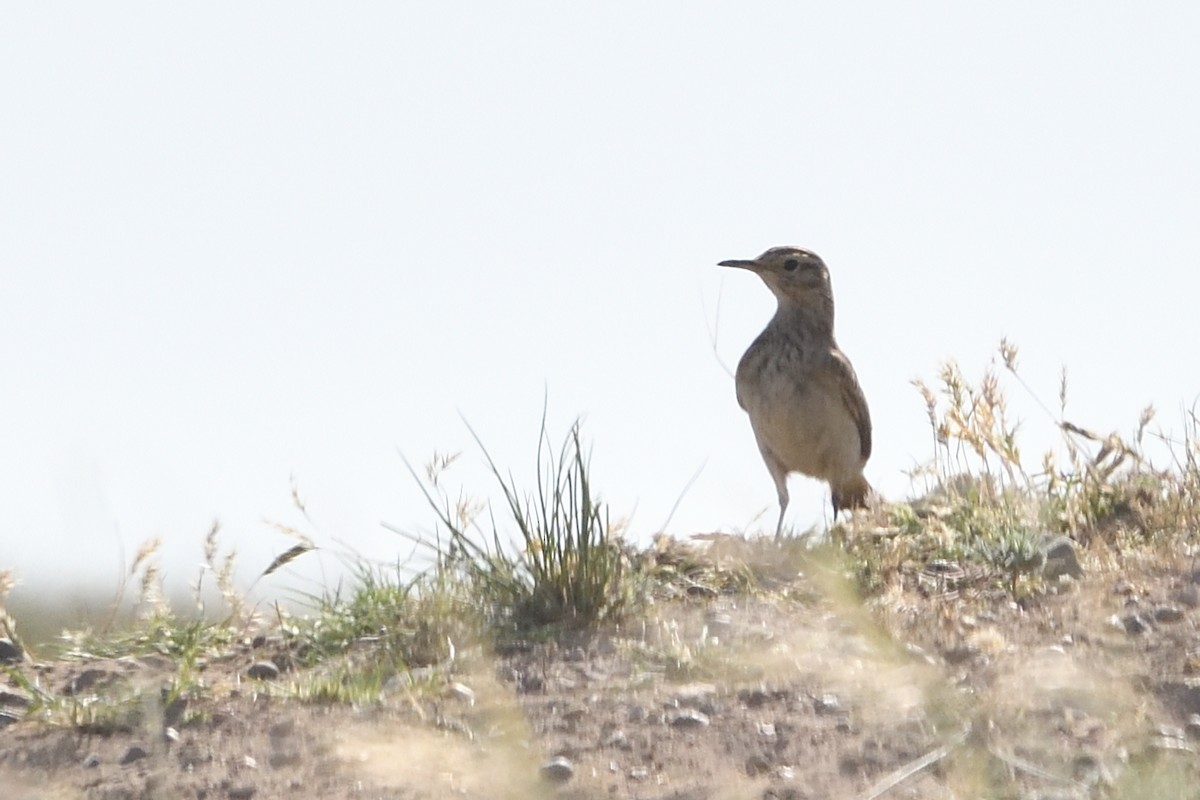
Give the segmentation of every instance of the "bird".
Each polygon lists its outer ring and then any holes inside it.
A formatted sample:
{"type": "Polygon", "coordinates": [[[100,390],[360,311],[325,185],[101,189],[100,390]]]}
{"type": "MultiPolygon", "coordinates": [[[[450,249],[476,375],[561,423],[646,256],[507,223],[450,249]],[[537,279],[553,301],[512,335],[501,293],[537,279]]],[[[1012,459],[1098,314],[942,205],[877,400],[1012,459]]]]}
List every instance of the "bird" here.
{"type": "Polygon", "coordinates": [[[780,539],[789,499],[787,480],[789,473],[797,472],[829,483],[835,520],[841,511],[865,507],[871,488],[863,473],[872,450],[872,428],[868,405],[851,362],[838,346],[834,334],[834,301],[828,268],[817,254],[796,246],[771,247],[755,259],[721,261],[718,266],[745,269],[758,275],[778,300],[776,313],[740,359],[735,374],[736,394],[739,405],[748,415],[759,450],[776,487],[780,509],[775,541],[780,539]]]}

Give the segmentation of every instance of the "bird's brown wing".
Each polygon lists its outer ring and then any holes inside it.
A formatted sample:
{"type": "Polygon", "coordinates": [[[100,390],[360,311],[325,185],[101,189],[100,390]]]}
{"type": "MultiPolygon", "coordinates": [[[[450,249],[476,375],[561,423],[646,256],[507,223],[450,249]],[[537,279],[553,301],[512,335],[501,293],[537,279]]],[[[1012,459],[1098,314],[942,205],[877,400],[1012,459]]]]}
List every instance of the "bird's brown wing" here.
{"type": "Polygon", "coordinates": [[[867,402],[850,361],[840,350],[835,347],[830,352],[830,366],[833,380],[838,389],[844,404],[855,423],[860,439],[861,456],[864,462],[870,457],[872,450],[872,428],[867,402]]]}

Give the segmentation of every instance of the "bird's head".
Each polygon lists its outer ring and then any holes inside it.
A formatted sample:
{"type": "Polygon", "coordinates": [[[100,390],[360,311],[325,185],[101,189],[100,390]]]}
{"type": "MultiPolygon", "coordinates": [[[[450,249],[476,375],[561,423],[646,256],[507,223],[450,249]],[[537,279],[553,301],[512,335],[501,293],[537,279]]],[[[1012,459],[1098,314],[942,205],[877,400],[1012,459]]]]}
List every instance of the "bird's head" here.
{"type": "Polygon", "coordinates": [[[756,258],[749,260],[728,260],[719,262],[719,266],[743,268],[756,273],[777,297],[781,306],[808,308],[832,306],[832,290],[828,271],[822,259],[813,252],[793,246],[781,246],[769,249],[756,258]]]}

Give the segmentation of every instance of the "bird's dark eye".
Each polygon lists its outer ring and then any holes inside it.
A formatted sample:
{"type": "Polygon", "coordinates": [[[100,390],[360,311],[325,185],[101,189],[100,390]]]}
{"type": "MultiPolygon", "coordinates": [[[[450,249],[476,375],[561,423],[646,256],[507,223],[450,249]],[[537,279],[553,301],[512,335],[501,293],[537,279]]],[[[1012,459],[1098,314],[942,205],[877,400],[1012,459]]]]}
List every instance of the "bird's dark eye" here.
{"type": "Polygon", "coordinates": [[[791,272],[796,270],[799,266],[799,261],[795,259],[788,259],[784,264],[785,270],[791,272]]]}

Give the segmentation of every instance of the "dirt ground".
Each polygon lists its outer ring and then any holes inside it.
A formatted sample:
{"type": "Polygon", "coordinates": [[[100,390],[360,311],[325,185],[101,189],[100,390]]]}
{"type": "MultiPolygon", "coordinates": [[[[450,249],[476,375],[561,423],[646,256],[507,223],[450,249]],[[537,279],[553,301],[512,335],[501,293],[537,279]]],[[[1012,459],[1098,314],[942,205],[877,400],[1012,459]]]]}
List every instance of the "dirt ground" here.
{"type": "Polygon", "coordinates": [[[1082,554],[1085,575],[1018,603],[1004,590],[955,578],[936,565],[908,576],[903,585],[863,604],[839,578],[814,569],[767,594],[740,596],[698,591],[660,600],[636,623],[555,643],[507,642],[487,652],[463,648],[451,668],[392,678],[379,705],[363,709],[286,700],[282,688],[304,677],[288,670],[262,681],[247,677],[248,666],[277,656],[271,639],[204,666],[205,698],[186,708],[162,708],[156,690],[175,667],[160,657],[79,663],[20,663],[11,668],[45,689],[75,697],[82,706],[108,691],[142,691],[142,711],[92,731],[22,717],[27,693],[0,672],[0,789],[5,800],[185,798],[204,800],[262,798],[675,798],[1004,798],[1200,797],[1200,563],[1181,555],[1169,567],[1082,554]]]}

